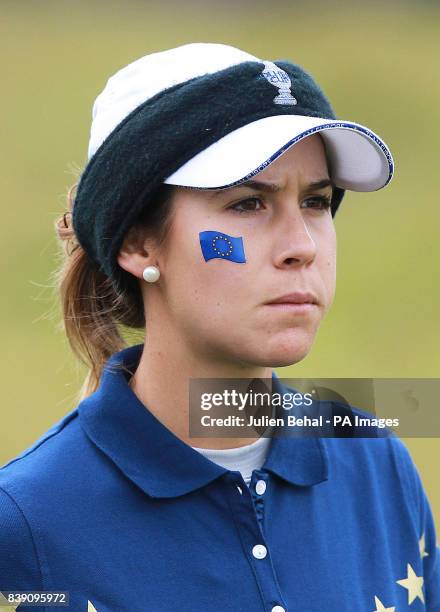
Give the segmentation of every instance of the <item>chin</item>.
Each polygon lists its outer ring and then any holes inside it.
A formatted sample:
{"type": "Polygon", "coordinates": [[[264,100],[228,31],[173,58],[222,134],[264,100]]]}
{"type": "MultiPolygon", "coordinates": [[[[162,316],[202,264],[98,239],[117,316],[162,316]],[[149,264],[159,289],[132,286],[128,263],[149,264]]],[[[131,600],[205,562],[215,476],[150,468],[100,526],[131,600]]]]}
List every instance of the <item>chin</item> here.
{"type": "Polygon", "coordinates": [[[296,351],[295,353],[291,352],[287,355],[274,355],[272,359],[271,358],[267,364],[267,367],[273,367],[273,368],[290,366],[300,362],[307,356],[309,351],[300,352],[296,351]]]}
{"type": "Polygon", "coordinates": [[[291,334],[287,334],[282,338],[273,338],[264,345],[265,350],[264,359],[269,367],[281,367],[293,365],[303,360],[309,353],[312,347],[315,336],[305,333],[298,333],[298,329],[291,334]]]}
{"type": "Polygon", "coordinates": [[[228,345],[228,360],[232,359],[247,367],[284,367],[298,363],[308,355],[312,347],[315,337],[315,329],[307,329],[297,327],[269,333],[258,331],[247,331],[239,337],[234,338],[233,346],[228,345]]]}

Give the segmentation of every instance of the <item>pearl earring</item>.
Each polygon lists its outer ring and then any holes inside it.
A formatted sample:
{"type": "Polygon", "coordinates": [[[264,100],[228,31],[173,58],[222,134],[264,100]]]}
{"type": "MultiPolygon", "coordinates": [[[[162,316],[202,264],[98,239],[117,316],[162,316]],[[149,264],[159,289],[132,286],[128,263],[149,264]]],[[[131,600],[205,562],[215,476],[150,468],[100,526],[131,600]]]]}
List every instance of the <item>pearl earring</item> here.
{"type": "Polygon", "coordinates": [[[157,266],[151,265],[152,266],[147,266],[143,271],[143,277],[145,281],[152,283],[152,282],[156,282],[159,278],[160,276],[160,272],[157,266]]]}

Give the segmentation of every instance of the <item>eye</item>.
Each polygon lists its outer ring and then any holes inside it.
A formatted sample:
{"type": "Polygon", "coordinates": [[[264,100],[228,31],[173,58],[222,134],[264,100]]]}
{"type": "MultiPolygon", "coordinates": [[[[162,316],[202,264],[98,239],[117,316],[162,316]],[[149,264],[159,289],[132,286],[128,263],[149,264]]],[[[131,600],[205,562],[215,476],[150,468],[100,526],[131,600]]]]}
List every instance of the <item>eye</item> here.
{"type": "Polygon", "coordinates": [[[229,207],[230,209],[239,214],[248,213],[254,213],[259,212],[260,209],[250,209],[246,207],[245,209],[237,208],[245,206],[249,204],[262,204],[262,200],[257,197],[250,197],[252,198],[247,198],[229,207]]]}
{"type": "Polygon", "coordinates": [[[331,207],[331,202],[332,198],[329,196],[313,196],[304,200],[305,205],[306,203],[306,208],[310,208],[314,210],[323,211],[329,210],[331,207]],[[308,205],[310,202],[312,205],[308,205]]]}

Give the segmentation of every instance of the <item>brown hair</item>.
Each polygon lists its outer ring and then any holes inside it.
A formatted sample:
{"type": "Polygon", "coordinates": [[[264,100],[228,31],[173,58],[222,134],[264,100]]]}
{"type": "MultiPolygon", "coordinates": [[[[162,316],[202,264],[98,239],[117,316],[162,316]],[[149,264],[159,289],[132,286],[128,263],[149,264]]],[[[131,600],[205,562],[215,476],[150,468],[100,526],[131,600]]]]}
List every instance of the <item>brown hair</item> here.
{"type": "MultiPolygon", "coordinates": [[[[105,363],[112,354],[126,347],[127,343],[123,336],[124,327],[132,330],[145,328],[145,319],[142,293],[139,284],[130,283],[129,287],[135,287],[123,293],[116,289],[112,281],[89,257],[76,238],[72,223],[72,210],[77,182],[69,190],[67,196],[68,210],[55,221],[55,230],[62,247],[63,256],[60,264],[52,274],[53,285],[60,297],[63,320],[63,325],[70,347],[77,358],[88,367],[88,373],[79,393],[79,401],[91,394],[97,389],[105,363]]],[[[135,224],[147,228],[149,233],[154,236],[158,245],[162,244],[168,234],[171,225],[172,195],[174,189],[172,185],[163,184],[152,201],[147,204],[135,224]]]]}

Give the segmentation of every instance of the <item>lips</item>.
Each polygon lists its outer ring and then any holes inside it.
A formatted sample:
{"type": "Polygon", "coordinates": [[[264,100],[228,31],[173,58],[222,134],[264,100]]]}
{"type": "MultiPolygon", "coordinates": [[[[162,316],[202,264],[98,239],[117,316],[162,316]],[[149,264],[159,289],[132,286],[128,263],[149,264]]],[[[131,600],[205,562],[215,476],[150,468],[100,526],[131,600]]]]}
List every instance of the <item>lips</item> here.
{"type": "Polygon", "coordinates": [[[296,292],[292,293],[289,293],[274,299],[266,304],[281,304],[285,303],[296,304],[313,304],[317,305],[318,301],[317,297],[311,292],[296,292]]]}

